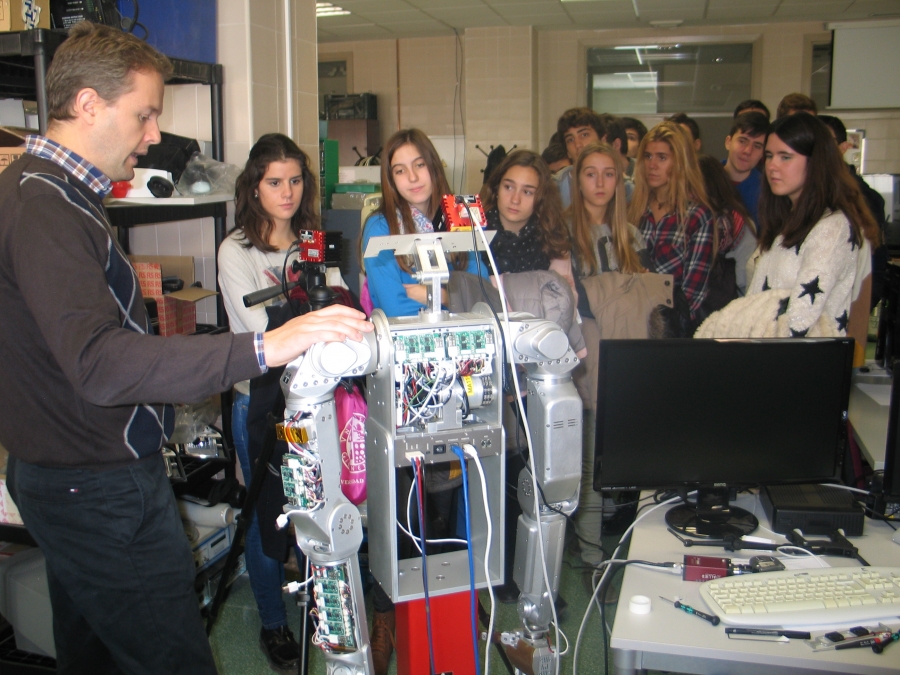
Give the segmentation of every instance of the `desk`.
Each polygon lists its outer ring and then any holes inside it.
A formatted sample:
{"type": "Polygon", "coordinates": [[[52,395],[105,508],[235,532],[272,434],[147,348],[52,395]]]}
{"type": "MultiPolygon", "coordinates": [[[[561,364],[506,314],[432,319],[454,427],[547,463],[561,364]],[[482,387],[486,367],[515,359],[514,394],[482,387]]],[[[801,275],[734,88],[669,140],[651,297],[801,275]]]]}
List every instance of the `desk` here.
{"type": "Polygon", "coordinates": [[[864,456],[874,470],[883,470],[885,457],[888,421],[890,411],[891,377],[887,372],[873,362],[867,362],[868,373],[861,373],[858,369],[854,372],[849,400],[848,415],[854,432],[854,436],[864,456]]]}
{"type": "MultiPolygon", "coordinates": [[[[896,675],[900,669],[900,644],[878,656],[869,649],[815,652],[802,640],[792,640],[787,644],[728,639],[722,624],[716,626],[676,609],[659,598],[660,594],[672,600],[678,595],[688,604],[704,611],[709,611],[699,594],[699,583],[682,581],[680,576],[630,565],[625,568],[619,603],[612,631],[611,646],[616,673],[630,675],[644,669],[662,670],[683,673],[745,675],[769,675],[786,672],[812,675],[816,673],[863,673],[867,675],[896,675]],[[651,597],[652,611],[647,615],[632,614],[628,609],[629,600],[634,594],[651,597]]],[[[748,558],[752,554],[745,551],[729,554],[715,547],[686,548],[666,530],[664,515],[667,505],[649,514],[635,527],[628,558],[658,562],[682,560],[685,554],[748,558]]],[[[871,565],[899,565],[900,547],[891,541],[892,529],[885,523],[866,520],[865,535],[852,540],[871,565]]],[[[770,532],[765,514],[755,495],[742,495],[736,504],[753,512],[761,522],[756,534],[784,542],[783,536],[770,532]]],[[[827,561],[833,566],[859,565],[855,560],[829,557],[827,561]]]]}

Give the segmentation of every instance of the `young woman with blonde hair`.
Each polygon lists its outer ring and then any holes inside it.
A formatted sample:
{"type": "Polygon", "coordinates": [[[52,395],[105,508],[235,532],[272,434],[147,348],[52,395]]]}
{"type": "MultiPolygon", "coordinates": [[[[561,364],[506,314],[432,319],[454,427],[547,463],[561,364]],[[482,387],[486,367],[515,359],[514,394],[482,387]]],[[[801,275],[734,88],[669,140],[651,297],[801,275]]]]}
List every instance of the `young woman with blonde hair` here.
{"type": "Polygon", "coordinates": [[[649,262],[641,233],[627,221],[624,171],[626,164],[620,152],[606,143],[592,143],[582,149],[573,168],[572,201],[567,214],[573,239],[571,280],[577,290],[578,308],[587,345],[587,355],[583,362],[585,367],[575,372],[575,382],[585,403],[581,499],[574,523],[581,558],[587,565],[599,565],[604,559],[601,538],[603,515],[603,497],[593,490],[594,460],[594,409],[597,386],[597,367],[601,332],[593,313],[582,281],[597,274],[612,272],[635,274],[645,272],[649,262]]]}
{"type": "Polygon", "coordinates": [[[709,276],[715,253],[715,229],[695,151],[691,140],[679,125],[668,121],[661,123],[649,131],[640,144],[634,177],[635,189],[629,209],[629,220],[637,225],[645,239],[650,256],[650,271],[673,275],[676,287],[681,288],[687,300],[691,319],[700,318],[700,309],[706,295],[709,276]]]}

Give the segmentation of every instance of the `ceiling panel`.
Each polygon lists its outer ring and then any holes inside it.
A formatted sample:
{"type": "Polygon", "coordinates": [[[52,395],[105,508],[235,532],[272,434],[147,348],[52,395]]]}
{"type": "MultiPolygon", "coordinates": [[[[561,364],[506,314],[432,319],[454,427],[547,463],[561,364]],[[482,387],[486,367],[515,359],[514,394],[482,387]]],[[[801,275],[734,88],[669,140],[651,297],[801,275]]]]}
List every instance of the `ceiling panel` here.
{"type": "Polygon", "coordinates": [[[328,32],[334,35],[335,40],[345,41],[350,40],[386,39],[395,37],[390,32],[379,26],[370,25],[366,26],[344,26],[329,28],[328,32]]]}
{"type": "Polygon", "coordinates": [[[430,11],[431,9],[435,9],[479,7],[485,7],[486,3],[482,0],[405,0],[409,5],[430,11]]]}
{"type": "Polygon", "coordinates": [[[343,8],[352,12],[375,11],[392,11],[409,10],[415,8],[406,0],[330,0],[332,4],[343,8]]]}
{"type": "Polygon", "coordinates": [[[352,12],[347,16],[318,19],[320,41],[382,37],[447,35],[449,25],[458,29],[508,25],[532,25],[539,29],[568,27],[589,29],[649,27],[650,21],[684,20],[684,25],[734,24],[784,20],[832,21],[894,15],[900,16],[900,0],[756,0],[637,0],[641,18],[635,17],[631,0],[562,1],[558,0],[334,0],[334,4],[352,12]]]}
{"type": "Polygon", "coordinates": [[[367,20],[359,15],[350,13],[352,14],[347,15],[327,16],[317,19],[317,26],[327,30],[341,26],[350,26],[357,25],[361,26],[370,25],[374,22],[367,20]]]}
{"type": "Polygon", "coordinates": [[[399,11],[379,11],[374,9],[363,12],[355,13],[373,23],[389,25],[395,23],[407,23],[411,21],[421,21],[428,18],[424,13],[417,9],[410,9],[399,11]]]}
{"type": "Polygon", "coordinates": [[[574,22],[568,15],[563,14],[559,15],[518,15],[514,17],[505,19],[510,25],[519,26],[530,26],[553,27],[557,28],[573,26],[574,22]]]}
{"type": "Polygon", "coordinates": [[[528,15],[551,14],[557,15],[566,13],[560,2],[551,3],[535,2],[532,0],[506,4],[491,4],[491,8],[498,13],[502,15],[514,14],[528,15]]]}
{"type": "Polygon", "coordinates": [[[454,25],[460,25],[464,23],[469,26],[475,26],[479,25],[477,22],[482,20],[495,22],[490,24],[481,24],[484,25],[496,25],[497,20],[503,23],[503,21],[496,11],[485,6],[479,8],[471,7],[462,11],[450,9],[439,9],[429,10],[428,14],[433,17],[454,25]]]}
{"type": "Polygon", "coordinates": [[[710,6],[706,16],[707,20],[714,22],[725,23],[740,23],[749,20],[760,20],[771,18],[774,14],[777,5],[754,5],[739,7],[734,6],[720,7],[714,7],[710,6]]]}
{"type": "Polygon", "coordinates": [[[815,10],[814,14],[810,12],[810,5],[803,3],[798,3],[788,4],[786,2],[779,6],[774,16],[777,19],[787,19],[802,18],[812,14],[819,17],[840,16],[844,11],[848,9],[849,3],[845,0],[830,1],[826,0],[818,0],[814,6],[815,10]]]}

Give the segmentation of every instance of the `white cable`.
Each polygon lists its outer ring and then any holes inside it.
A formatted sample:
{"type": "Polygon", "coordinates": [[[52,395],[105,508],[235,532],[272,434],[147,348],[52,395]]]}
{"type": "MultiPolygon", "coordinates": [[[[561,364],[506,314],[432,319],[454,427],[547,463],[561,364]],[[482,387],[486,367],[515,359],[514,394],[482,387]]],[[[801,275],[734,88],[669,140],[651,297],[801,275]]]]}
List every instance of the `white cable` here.
{"type": "Polygon", "coordinates": [[[817,555],[806,549],[792,545],[782,545],[784,546],[779,546],[774,550],[788,557],[794,558],[805,557],[813,557],[821,568],[831,567],[823,561],[820,556],[817,555]]]}
{"type": "Polygon", "coordinates": [[[558,655],[560,658],[566,655],[569,651],[570,645],[567,637],[561,628],[557,628],[561,637],[565,640],[566,645],[565,649],[558,652],[558,655]]]}
{"type": "Polygon", "coordinates": [[[292,594],[298,592],[302,588],[309,584],[314,578],[312,575],[302,582],[292,581],[288,582],[283,588],[283,592],[291,593],[292,594]]]}
{"type": "MultiPolygon", "coordinates": [[[[458,544],[465,545],[469,543],[464,540],[452,538],[446,539],[427,539],[426,543],[431,545],[444,544],[458,544]]],[[[421,554],[422,550],[419,543],[420,539],[404,526],[398,518],[396,521],[397,525],[407,536],[411,538],[419,553],[421,554]]],[[[412,484],[410,490],[407,505],[407,525],[409,525],[410,519],[411,500],[413,492],[414,484],[412,484]]]]}
{"type": "MultiPolygon", "coordinates": [[[[473,459],[479,475],[482,488],[482,494],[487,526],[487,537],[486,550],[484,558],[484,570],[491,606],[485,651],[484,675],[489,675],[490,655],[490,648],[493,632],[493,627],[495,615],[495,600],[490,578],[489,560],[492,538],[492,522],[488,497],[487,482],[480,458],[475,447],[469,443],[462,446],[465,454],[473,459]]],[[[473,648],[478,649],[477,643],[473,648]]]]}
{"type": "Polygon", "coordinates": [[[612,560],[606,561],[605,568],[601,577],[595,588],[587,607],[577,635],[573,660],[573,675],[577,675],[578,656],[582,637],[592,606],[597,600],[597,594],[611,568],[617,554],[630,533],[637,523],[652,512],[661,507],[681,500],[681,496],[676,496],[660,503],[650,508],[642,514],[637,517],[628,527],[622,535],[616,548],[612,555],[612,560]]]}
{"type": "MultiPolygon", "coordinates": [[[[536,528],[539,547],[543,581],[551,601],[551,609],[556,638],[555,643],[557,651],[560,641],[559,632],[559,623],[554,599],[550,593],[551,586],[547,567],[546,552],[543,545],[543,538],[538,483],[533,455],[533,445],[528,421],[521,397],[517,371],[515,365],[512,348],[512,341],[513,337],[502,279],[495,262],[488,242],[482,228],[475,227],[480,235],[491,266],[494,271],[500,298],[506,335],[504,342],[506,348],[509,367],[514,384],[515,398],[523,425],[529,457],[531,460],[532,479],[534,483],[533,493],[536,528]]],[[[555,674],[559,675],[560,660],[557,652],[555,660],[555,674]]]]}

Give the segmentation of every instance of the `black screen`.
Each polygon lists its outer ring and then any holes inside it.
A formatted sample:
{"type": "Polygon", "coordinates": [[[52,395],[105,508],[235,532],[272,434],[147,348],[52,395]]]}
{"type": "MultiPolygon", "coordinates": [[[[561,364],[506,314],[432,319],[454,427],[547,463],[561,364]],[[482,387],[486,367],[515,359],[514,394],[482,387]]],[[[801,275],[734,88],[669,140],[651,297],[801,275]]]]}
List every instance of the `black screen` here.
{"type": "Polygon", "coordinates": [[[853,350],[852,339],[762,340],[611,340],[601,342],[596,423],[595,488],[650,488],[726,485],[733,487],[836,479],[843,453],[853,350]]]}
{"type": "Polygon", "coordinates": [[[884,501],[895,504],[900,502],[900,361],[895,361],[893,367],[893,375],[891,393],[890,415],[889,419],[886,451],[884,463],[883,490],[884,501]]]}

